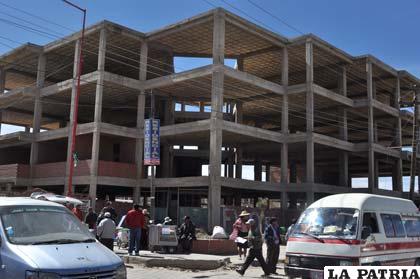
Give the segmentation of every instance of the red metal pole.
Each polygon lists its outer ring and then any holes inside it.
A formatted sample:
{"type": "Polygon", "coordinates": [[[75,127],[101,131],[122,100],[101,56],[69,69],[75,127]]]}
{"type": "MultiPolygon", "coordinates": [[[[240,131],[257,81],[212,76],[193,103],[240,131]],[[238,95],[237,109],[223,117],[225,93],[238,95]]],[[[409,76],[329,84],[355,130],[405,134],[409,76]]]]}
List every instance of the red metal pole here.
{"type": "Polygon", "coordinates": [[[83,12],[83,24],[80,44],[79,55],[79,63],[77,73],[77,83],[73,117],[73,123],[71,133],[72,141],[71,148],[70,161],[70,165],[68,185],[68,191],[67,195],[72,197],[72,184],[74,169],[74,160],[73,156],[75,151],[76,135],[78,120],[78,107],[80,92],[80,82],[81,76],[83,69],[83,58],[82,53],[83,55],[84,35],[85,31],[86,13],[86,9],[83,9],[76,5],[66,0],[62,0],[66,3],[78,9],[83,12]]]}

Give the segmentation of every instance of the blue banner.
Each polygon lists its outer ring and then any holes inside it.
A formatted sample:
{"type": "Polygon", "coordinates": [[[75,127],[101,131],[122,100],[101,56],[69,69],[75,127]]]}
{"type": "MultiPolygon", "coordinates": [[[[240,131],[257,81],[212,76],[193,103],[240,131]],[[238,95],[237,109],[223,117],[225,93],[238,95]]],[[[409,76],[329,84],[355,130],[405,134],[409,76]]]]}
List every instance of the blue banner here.
{"type": "Polygon", "coordinates": [[[144,165],[151,165],[153,166],[160,165],[160,119],[146,119],[144,127],[144,165]]]}

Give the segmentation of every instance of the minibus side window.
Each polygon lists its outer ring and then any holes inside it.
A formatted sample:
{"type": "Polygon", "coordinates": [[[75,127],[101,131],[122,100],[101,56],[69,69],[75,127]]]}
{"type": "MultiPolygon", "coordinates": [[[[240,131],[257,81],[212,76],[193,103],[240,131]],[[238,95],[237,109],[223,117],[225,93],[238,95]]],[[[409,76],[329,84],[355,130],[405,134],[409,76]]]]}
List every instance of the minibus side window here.
{"type": "Polygon", "coordinates": [[[381,214],[382,221],[384,226],[386,236],[389,237],[406,237],[405,229],[400,216],[395,214],[381,214]]]}
{"type": "Polygon", "coordinates": [[[405,216],[407,217],[403,217],[403,221],[407,236],[412,237],[416,237],[420,236],[420,220],[416,217],[409,217],[405,216]]]}
{"type": "Polygon", "coordinates": [[[366,227],[370,227],[372,233],[379,233],[378,225],[377,223],[376,214],[374,213],[364,213],[363,218],[363,226],[366,227]]]}
{"type": "Polygon", "coordinates": [[[388,214],[381,214],[381,217],[384,228],[385,233],[386,237],[395,237],[395,233],[394,228],[392,224],[392,220],[390,215],[388,214]]]}

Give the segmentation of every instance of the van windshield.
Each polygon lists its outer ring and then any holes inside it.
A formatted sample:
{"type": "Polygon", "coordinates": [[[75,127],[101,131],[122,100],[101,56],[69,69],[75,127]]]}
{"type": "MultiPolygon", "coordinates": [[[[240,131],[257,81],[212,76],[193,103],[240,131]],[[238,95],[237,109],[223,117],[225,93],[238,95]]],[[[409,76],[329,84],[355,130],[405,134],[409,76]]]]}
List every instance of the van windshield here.
{"type": "Polygon", "coordinates": [[[63,207],[51,206],[12,206],[5,207],[0,210],[2,224],[6,235],[9,241],[14,244],[26,245],[59,244],[85,242],[94,242],[95,240],[87,227],[82,224],[73,214],[63,207]]]}
{"type": "Polygon", "coordinates": [[[292,235],[296,236],[309,235],[318,238],[329,238],[352,239],[356,239],[357,228],[357,224],[359,216],[359,210],[350,208],[310,208],[305,210],[293,228],[292,235]]]}

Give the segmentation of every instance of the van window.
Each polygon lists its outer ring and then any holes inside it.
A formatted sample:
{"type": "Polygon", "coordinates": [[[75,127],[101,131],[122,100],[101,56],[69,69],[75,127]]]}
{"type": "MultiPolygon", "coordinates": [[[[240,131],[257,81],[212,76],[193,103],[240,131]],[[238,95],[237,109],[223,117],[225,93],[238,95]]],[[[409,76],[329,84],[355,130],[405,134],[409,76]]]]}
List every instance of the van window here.
{"type": "Polygon", "coordinates": [[[363,226],[370,227],[373,234],[374,233],[379,233],[379,230],[377,222],[376,214],[374,213],[364,213],[363,218],[363,226]]]}
{"type": "Polygon", "coordinates": [[[385,234],[388,237],[404,237],[406,236],[404,226],[403,224],[400,216],[395,214],[381,214],[381,218],[384,226],[385,234]]]}
{"type": "Polygon", "coordinates": [[[408,237],[419,237],[420,235],[420,221],[418,217],[412,216],[403,216],[403,223],[408,237]]]}

